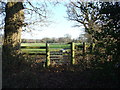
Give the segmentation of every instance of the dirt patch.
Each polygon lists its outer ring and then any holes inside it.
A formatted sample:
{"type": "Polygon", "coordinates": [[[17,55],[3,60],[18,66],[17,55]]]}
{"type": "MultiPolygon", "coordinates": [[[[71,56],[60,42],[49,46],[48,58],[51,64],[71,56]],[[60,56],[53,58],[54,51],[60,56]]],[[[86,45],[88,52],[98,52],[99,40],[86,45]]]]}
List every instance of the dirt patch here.
{"type": "Polygon", "coordinates": [[[28,70],[25,70],[25,69],[21,71],[15,72],[12,74],[8,76],[7,74],[6,79],[4,82],[3,85],[4,88],[114,88],[119,86],[117,81],[114,78],[113,80],[113,76],[109,75],[105,75],[105,74],[99,71],[89,70],[81,70],[77,67],[63,66],[65,67],[56,67],[44,68],[42,69],[38,68],[34,69],[32,68],[28,70]]]}

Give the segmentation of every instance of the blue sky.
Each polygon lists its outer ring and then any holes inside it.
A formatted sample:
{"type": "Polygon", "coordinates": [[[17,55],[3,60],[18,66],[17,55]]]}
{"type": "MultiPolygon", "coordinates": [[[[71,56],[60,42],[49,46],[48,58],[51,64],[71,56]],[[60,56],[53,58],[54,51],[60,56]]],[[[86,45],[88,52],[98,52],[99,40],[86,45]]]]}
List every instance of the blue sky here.
{"type": "Polygon", "coordinates": [[[49,12],[51,12],[50,15],[50,20],[53,22],[47,27],[38,27],[41,28],[41,31],[37,30],[38,29],[37,25],[35,29],[36,29],[32,34],[30,33],[24,33],[22,36],[22,38],[33,39],[40,39],[46,37],[52,38],[54,37],[58,38],[60,37],[64,37],[65,34],[69,34],[73,37],[71,38],[78,38],[79,35],[84,33],[82,28],[84,27],[78,27],[80,28],[76,27],[71,27],[75,25],[75,22],[69,21],[64,17],[67,17],[66,8],[63,4],[59,4],[55,6],[48,5],[50,6],[48,6],[51,11],[49,12]]]}

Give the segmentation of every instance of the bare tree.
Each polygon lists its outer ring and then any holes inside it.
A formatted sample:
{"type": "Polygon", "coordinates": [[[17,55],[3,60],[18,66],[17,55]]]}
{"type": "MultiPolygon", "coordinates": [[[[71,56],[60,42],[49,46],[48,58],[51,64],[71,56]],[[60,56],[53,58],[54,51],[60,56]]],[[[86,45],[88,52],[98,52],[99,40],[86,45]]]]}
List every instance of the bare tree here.
{"type": "Polygon", "coordinates": [[[27,2],[0,2],[2,6],[0,10],[0,15],[3,15],[1,16],[5,18],[2,18],[3,22],[2,21],[1,26],[3,26],[4,32],[4,38],[2,54],[2,58],[3,62],[2,62],[4,67],[3,68],[3,69],[4,74],[3,72],[4,75],[6,71],[8,71],[10,67],[9,65],[14,65],[15,63],[15,65],[19,62],[19,58],[21,53],[20,49],[21,39],[21,32],[23,31],[23,27],[30,25],[31,25],[37,22],[39,23],[44,21],[45,18],[46,20],[46,7],[42,4],[37,5],[27,0],[27,2]],[[36,19],[35,17],[34,19],[35,15],[37,15],[36,19]],[[27,13],[28,17],[26,15],[27,13]],[[27,4],[29,5],[26,5],[27,4]],[[44,6],[41,6],[42,5],[44,6]]]}
{"type": "MultiPolygon", "coordinates": [[[[33,3],[28,0],[25,1],[27,2],[5,2],[1,1],[0,4],[1,4],[0,11],[0,15],[3,17],[1,21],[2,21],[1,26],[2,26],[1,29],[4,29],[4,45],[7,45],[7,43],[11,44],[11,46],[14,46],[13,42],[14,43],[20,43],[17,45],[20,45],[21,39],[21,32],[26,30],[23,30],[23,27],[31,28],[31,25],[33,25],[37,23],[38,24],[42,24],[40,23],[44,24],[46,20],[46,11],[47,13],[46,8],[47,6],[45,2],[33,3]],[[18,34],[14,34],[16,31],[17,33],[18,34]],[[14,36],[9,36],[13,34],[14,36]],[[21,28],[21,30],[17,30],[19,29],[21,28]],[[12,33],[12,34],[10,34],[8,33],[12,33]],[[4,28],[5,26],[5,30],[4,28]]],[[[18,49],[21,46],[17,46],[18,49]]]]}
{"type": "Polygon", "coordinates": [[[95,33],[100,32],[101,32],[101,24],[100,20],[102,16],[103,15],[99,14],[99,11],[101,7],[100,4],[102,3],[98,2],[93,2],[95,3],[91,2],[84,2],[80,0],[76,0],[78,1],[71,1],[67,6],[66,4],[67,8],[68,19],[76,22],[79,24],[82,24],[84,27],[86,32],[92,36],[96,35],[95,34],[95,33]]]}

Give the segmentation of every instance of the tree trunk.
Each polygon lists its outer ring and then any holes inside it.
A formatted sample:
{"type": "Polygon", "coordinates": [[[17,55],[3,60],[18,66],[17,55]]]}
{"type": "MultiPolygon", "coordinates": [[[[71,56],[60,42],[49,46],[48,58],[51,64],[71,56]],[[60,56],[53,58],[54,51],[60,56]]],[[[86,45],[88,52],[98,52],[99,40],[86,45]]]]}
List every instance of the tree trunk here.
{"type": "Polygon", "coordinates": [[[2,56],[3,64],[7,63],[6,62],[10,64],[10,62],[13,62],[11,61],[16,59],[14,57],[19,54],[21,39],[21,35],[24,18],[23,5],[23,3],[21,2],[9,2],[6,4],[6,8],[5,10],[6,14],[5,21],[4,38],[3,48],[3,52],[2,56]]]}

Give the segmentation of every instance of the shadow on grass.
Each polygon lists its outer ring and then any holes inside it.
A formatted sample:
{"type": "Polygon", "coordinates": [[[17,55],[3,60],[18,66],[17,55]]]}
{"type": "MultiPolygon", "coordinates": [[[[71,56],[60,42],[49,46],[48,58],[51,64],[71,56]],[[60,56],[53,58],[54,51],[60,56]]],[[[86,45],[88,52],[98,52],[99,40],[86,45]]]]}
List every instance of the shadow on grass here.
{"type": "Polygon", "coordinates": [[[4,78],[2,84],[3,86],[1,87],[6,88],[118,88],[119,86],[119,82],[117,77],[116,70],[113,68],[112,63],[109,63],[99,64],[94,67],[90,68],[85,68],[83,67],[79,64],[71,66],[69,65],[65,65],[53,67],[51,66],[47,68],[43,68],[42,65],[38,64],[37,64],[31,59],[28,63],[27,59],[25,60],[21,60],[20,63],[16,63],[16,65],[8,65],[7,67],[11,68],[5,72],[3,78],[4,78]]]}

